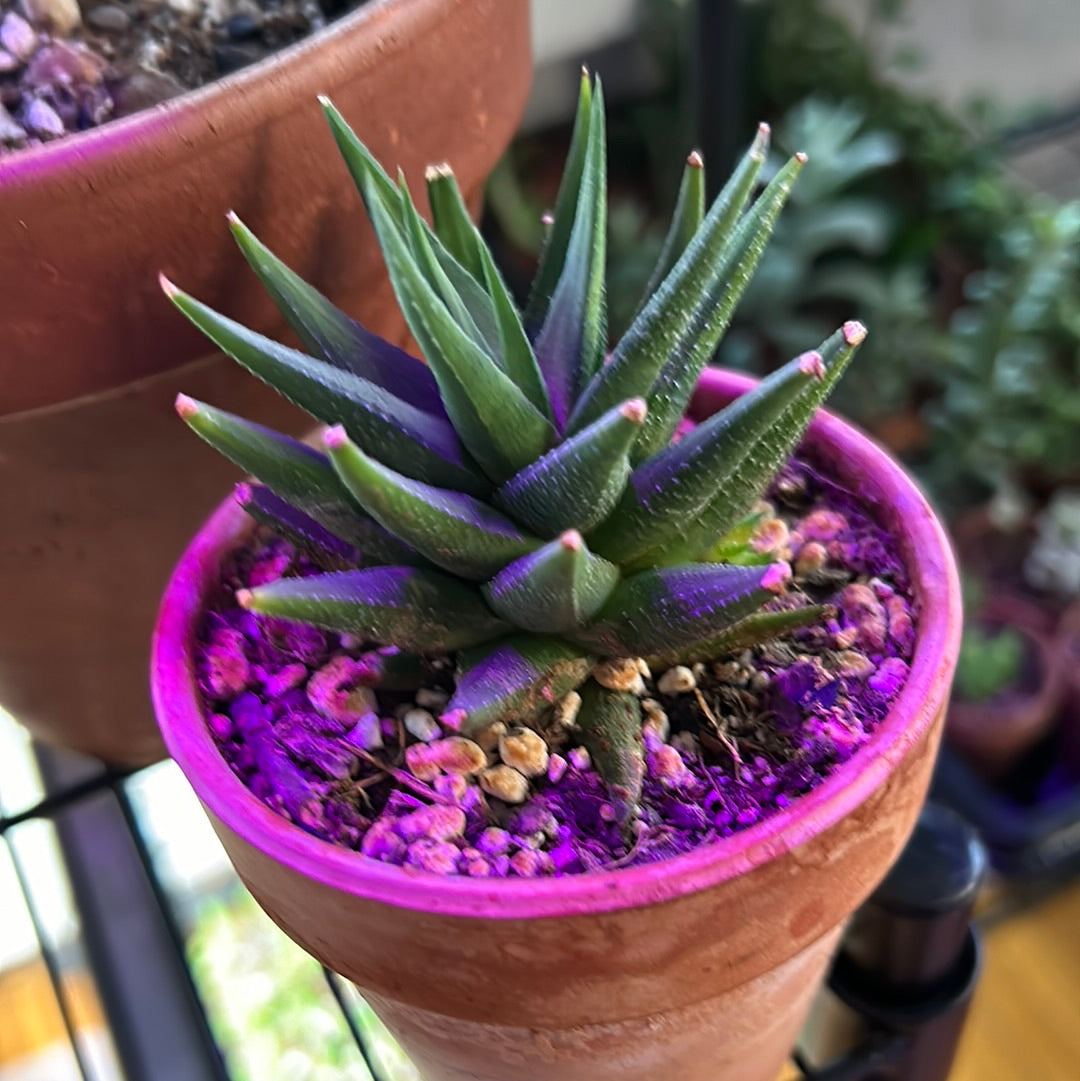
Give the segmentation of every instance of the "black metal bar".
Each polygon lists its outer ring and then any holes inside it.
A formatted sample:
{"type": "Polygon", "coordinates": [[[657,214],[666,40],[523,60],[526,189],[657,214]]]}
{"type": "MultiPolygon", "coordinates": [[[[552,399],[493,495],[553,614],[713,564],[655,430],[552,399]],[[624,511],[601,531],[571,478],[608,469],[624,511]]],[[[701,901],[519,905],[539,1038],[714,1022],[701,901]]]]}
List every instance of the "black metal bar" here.
{"type": "Polygon", "coordinates": [[[10,857],[17,882],[25,900],[33,929],[71,1048],[82,1081],[92,1081],[92,1076],[88,1069],[78,1042],[77,1030],[70,1011],[59,965],[35,906],[29,883],[16,848],[9,837],[2,836],[10,857]]]}
{"type": "Polygon", "coordinates": [[[5,817],[0,813],[0,835],[19,825],[34,819],[52,818],[59,811],[109,786],[115,781],[124,779],[131,775],[131,771],[104,769],[103,771],[68,787],[49,793],[38,802],[19,812],[5,817]]]}
{"type": "Polygon", "coordinates": [[[336,1002],[344,1017],[346,1023],[373,1081],[383,1081],[383,1075],[357,1024],[336,976],[331,970],[323,967],[324,978],[336,1002]]]}
{"type": "MultiPolygon", "coordinates": [[[[115,791],[107,786],[85,796],[78,806],[63,807],[52,816],[80,916],[87,957],[125,1076],[131,1081],[229,1081],[224,1062],[211,1036],[204,1009],[193,992],[186,960],[156,899],[159,890],[153,870],[140,855],[140,840],[115,791]]],[[[101,767],[77,756],[38,746],[35,750],[47,792],[59,793],[85,782],[87,772],[101,767]]]]}
{"type": "Polygon", "coordinates": [[[698,144],[706,162],[707,195],[710,201],[718,192],[721,178],[727,175],[736,160],[747,130],[743,111],[745,100],[746,18],[739,0],[696,0],[692,24],[694,33],[691,55],[698,144]]]}

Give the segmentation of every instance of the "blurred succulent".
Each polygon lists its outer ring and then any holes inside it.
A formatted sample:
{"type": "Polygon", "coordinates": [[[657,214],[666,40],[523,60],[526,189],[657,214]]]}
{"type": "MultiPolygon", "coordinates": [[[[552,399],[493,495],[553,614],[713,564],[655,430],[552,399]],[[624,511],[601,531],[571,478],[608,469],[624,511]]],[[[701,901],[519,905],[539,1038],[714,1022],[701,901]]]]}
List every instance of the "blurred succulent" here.
{"type": "Polygon", "coordinates": [[[965,627],[958,659],[955,681],[957,692],[967,701],[982,702],[991,699],[1016,683],[1021,675],[1025,652],[1024,639],[1015,629],[988,630],[975,622],[965,627]]]}
{"type": "Polygon", "coordinates": [[[1058,206],[1036,204],[1004,233],[986,269],[969,275],[965,283],[966,303],[953,316],[949,334],[943,338],[939,370],[940,396],[926,412],[936,435],[930,478],[944,498],[956,502],[976,488],[989,495],[1007,485],[1024,488],[1026,479],[1053,485],[1070,479],[1080,462],[1080,202],[1058,206]]]}
{"type": "Polygon", "coordinates": [[[225,352],[331,428],[324,434],[324,453],[182,395],[177,410],[195,431],[266,487],[241,486],[242,500],[254,516],[311,551],[329,573],[283,580],[238,594],[238,603],[255,612],[330,628],[399,649],[395,664],[408,668],[411,654],[457,653],[457,687],[440,721],[469,736],[504,718],[530,724],[570,691],[582,692],[577,727],[626,822],[635,811],[642,778],[640,700],[590,678],[597,661],[614,658],[704,659],[820,619],[820,609],[762,610],[791,574],[785,562],[721,541],[744,524],[866,334],[853,322],[672,443],[699,374],[714,351],[805,159],[796,154],[750,202],[768,147],[764,125],[706,217],[696,196],[702,164],[692,157],[656,275],[658,287],[608,357],[604,294],[606,191],[602,89],[585,76],[564,178],[528,305],[520,315],[445,165],[426,174],[434,227],[422,220],[404,182],[393,183],[327,101],[325,113],[371,217],[398,300],[428,366],[368,333],[298,278],[232,217],[235,239],[309,352],[301,353],[254,333],[164,282],[173,303],[225,352]]]}
{"type": "Polygon", "coordinates": [[[1055,493],[1050,502],[1037,519],[1037,535],[1024,563],[1024,574],[1029,583],[1062,598],[1080,595],[1080,490],[1063,488],[1055,493]]]}

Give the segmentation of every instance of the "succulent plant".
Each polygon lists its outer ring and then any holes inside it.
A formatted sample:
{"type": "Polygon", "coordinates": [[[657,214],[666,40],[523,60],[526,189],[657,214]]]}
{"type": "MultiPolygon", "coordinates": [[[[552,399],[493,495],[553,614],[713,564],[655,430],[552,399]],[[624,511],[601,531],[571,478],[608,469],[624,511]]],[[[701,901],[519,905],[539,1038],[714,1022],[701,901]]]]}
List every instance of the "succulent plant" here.
{"type": "Polygon", "coordinates": [[[391,647],[386,666],[398,674],[422,671],[424,655],[457,653],[456,689],[440,721],[467,736],[501,720],[532,724],[570,691],[580,690],[579,732],[629,822],[642,784],[641,719],[637,697],[590,678],[597,662],[612,658],[704,659],[820,619],[821,609],[760,610],[782,590],[790,568],[753,548],[756,505],[866,334],[850,322],[815,350],[799,356],[722,411],[673,441],[696,381],[717,346],[805,158],[796,154],[751,202],[769,138],[765,125],[706,215],[700,198],[702,162],[692,154],[653,294],[608,357],[604,297],[606,168],[602,90],[585,75],[568,161],[531,295],[520,313],[471,220],[449,167],[431,167],[426,176],[433,226],[421,217],[402,176],[394,184],[328,101],[322,107],[372,220],[399,303],[428,365],[367,332],[277,260],[233,215],[230,224],[241,249],[307,350],[287,348],[226,318],[165,281],[165,291],[181,311],[225,352],[329,427],[319,450],[181,395],[177,411],[196,432],[261,483],[240,486],[240,500],[253,516],[302,546],[327,571],[239,592],[238,602],[251,611],[337,630],[391,647]]]}

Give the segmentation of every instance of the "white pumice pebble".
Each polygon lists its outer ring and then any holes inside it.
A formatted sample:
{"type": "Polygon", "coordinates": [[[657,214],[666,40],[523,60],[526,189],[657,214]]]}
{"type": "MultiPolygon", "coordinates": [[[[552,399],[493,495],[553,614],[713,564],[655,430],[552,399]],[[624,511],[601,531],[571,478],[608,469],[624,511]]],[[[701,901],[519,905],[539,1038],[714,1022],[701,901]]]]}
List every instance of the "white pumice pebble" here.
{"type": "Polygon", "coordinates": [[[443,841],[462,836],[466,825],[466,814],[458,807],[441,804],[421,808],[396,819],[395,830],[406,843],[411,843],[422,838],[443,841]]]}
{"type": "Polygon", "coordinates": [[[688,693],[696,688],[697,682],[691,669],[685,666],[679,665],[668,669],[660,676],[657,686],[660,693],[671,696],[688,693]]]}
{"type": "Polygon", "coordinates": [[[407,731],[417,739],[426,742],[431,742],[437,739],[441,734],[441,728],[432,714],[424,709],[414,708],[407,711],[402,719],[407,731]]]}
{"type": "Polygon", "coordinates": [[[421,688],[416,692],[415,699],[417,706],[426,709],[441,712],[449,702],[449,694],[444,690],[437,688],[421,688]]]}
{"type": "Polygon", "coordinates": [[[574,726],[581,704],[581,695],[576,691],[571,691],[556,703],[553,712],[553,720],[555,724],[568,728],[574,726]]]}
{"type": "Polygon", "coordinates": [[[489,754],[497,751],[501,737],[507,732],[507,725],[501,721],[495,721],[474,734],[474,739],[484,752],[489,754]]]}
{"type": "Polygon", "coordinates": [[[506,765],[497,765],[484,770],[479,775],[480,786],[486,793],[509,804],[523,803],[527,799],[530,790],[529,783],[525,776],[516,770],[506,765]]]}
{"type": "Polygon", "coordinates": [[[405,760],[407,768],[419,780],[428,781],[432,780],[440,774],[441,770],[431,751],[430,745],[420,743],[408,746],[405,751],[405,760]]]}
{"type": "Polygon", "coordinates": [[[476,774],[487,766],[487,756],[484,750],[474,741],[465,737],[454,736],[434,741],[428,745],[431,753],[431,758],[444,773],[462,776],[476,774]]]}
{"type": "Polygon", "coordinates": [[[637,658],[613,658],[601,662],[594,667],[591,675],[596,682],[608,689],[640,695],[645,691],[644,681],[638,667],[637,658]]]}
{"type": "Polygon", "coordinates": [[[570,765],[576,770],[580,772],[589,769],[591,763],[591,759],[587,748],[581,747],[575,747],[570,750],[566,756],[570,765]]]}

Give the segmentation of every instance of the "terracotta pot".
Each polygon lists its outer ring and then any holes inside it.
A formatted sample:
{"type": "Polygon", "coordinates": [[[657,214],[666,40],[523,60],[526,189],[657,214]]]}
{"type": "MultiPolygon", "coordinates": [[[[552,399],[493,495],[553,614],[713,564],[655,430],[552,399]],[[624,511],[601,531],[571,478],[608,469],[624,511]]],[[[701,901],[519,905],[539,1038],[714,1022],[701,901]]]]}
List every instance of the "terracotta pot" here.
{"type": "Polygon", "coordinates": [[[282,321],[233,244],[221,215],[232,206],[278,254],[373,330],[400,342],[405,332],[359,199],[314,98],[327,92],[390,171],[400,165],[415,179],[431,161],[450,160],[474,209],[479,206],[482,182],[509,141],[523,109],[532,73],[527,0],[372,0],[359,11],[273,58],[153,110],[11,158],[0,164],[0,300],[8,361],[0,395],[0,487],[5,495],[4,544],[0,552],[0,702],[38,736],[123,764],[144,764],[164,753],[145,692],[146,644],[162,582],[183,545],[232,475],[230,467],[197,443],[172,414],[171,401],[179,388],[284,430],[302,430],[303,416],[221,356],[207,358],[207,343],[163,300],[155,280],[158,268],[243,322],[274,335],[282,321]]]}
{"type": "MultiPolygon", "coordinates": [[[[844,922],[884,875],[908,836],[924,798],[940,734],[961,628],[958,582],[948,542],[922,496],[891,458],[839,420],[822,415],[814,424],[810,443],[839,477],[859,490],[897,534],[923,612],[910,680],[869,744],[820,787],[783,812],[733,837],[671,860],[637,868],[540,880],[444,879],[389,866],[318,840],[270,811],[230,772],[207,731],[193,672],[193,646],[208,594],[218,580],[222,559],[244,539],[248,526],[232,501],[219,508],[183,556],[165,595],[153,647],[153,696],[166,744],[197,792],[239,873],[266,912],[301,946],[356,984],[430,1081],[772,1081],[797,1034],[844,922]]],[[[752,383],[740,375],[708,373],[694,398],[693,415],[705,416],[752,383]]]]}
{"type": "Polygon", "coordinates": [[[1013,628],[1022,635],[1026,648],[1023,685],[981,702],[964,700],[955,689],[949,708],[946,737],[988,780],[1000,777],[1029,749],[1048,733],[1057,720],[1063,700],[1065,685],[1055,636],[1047,630],[1048,614],[1038,605],[1008,594],[994,593],[980,608],[976,622],[991,629],[1013,628]]]}

